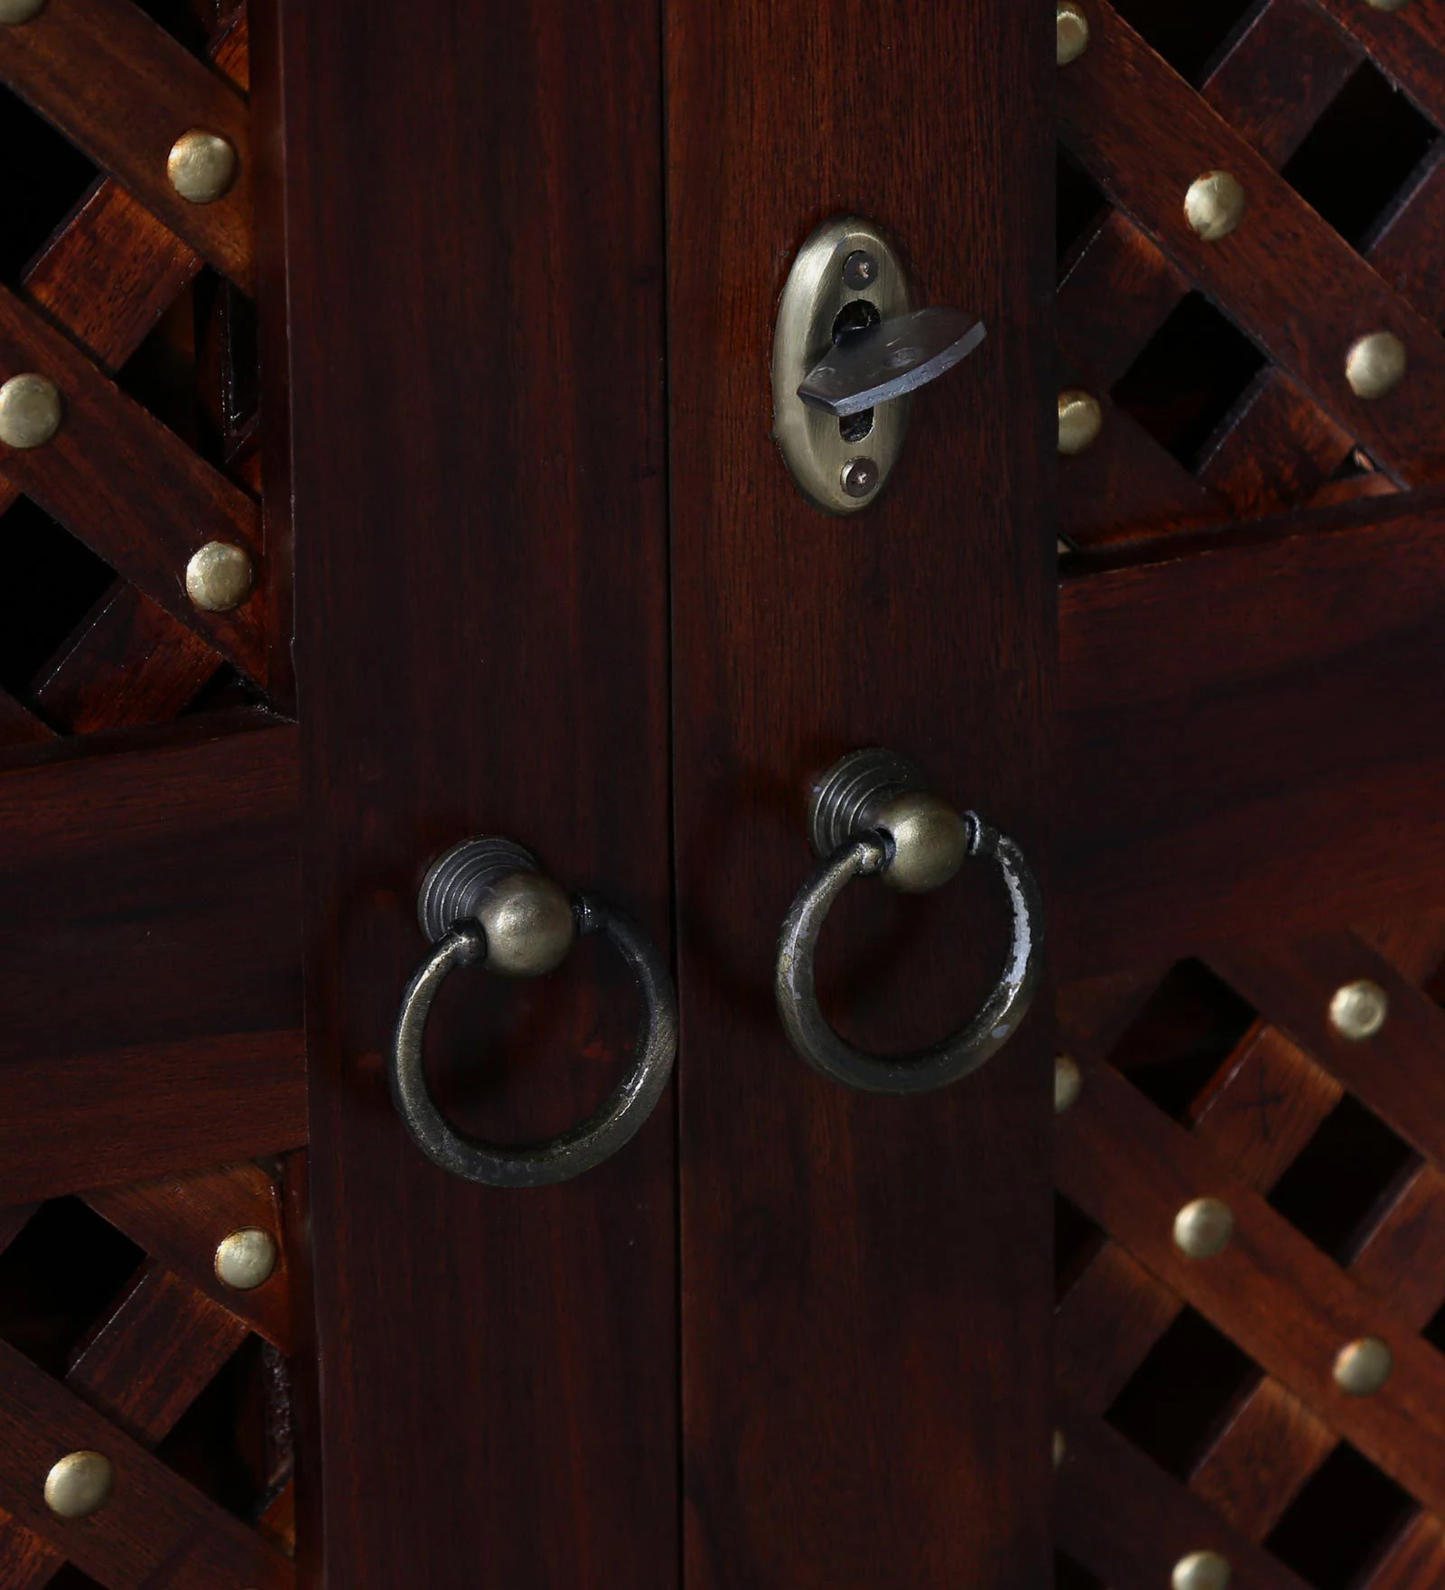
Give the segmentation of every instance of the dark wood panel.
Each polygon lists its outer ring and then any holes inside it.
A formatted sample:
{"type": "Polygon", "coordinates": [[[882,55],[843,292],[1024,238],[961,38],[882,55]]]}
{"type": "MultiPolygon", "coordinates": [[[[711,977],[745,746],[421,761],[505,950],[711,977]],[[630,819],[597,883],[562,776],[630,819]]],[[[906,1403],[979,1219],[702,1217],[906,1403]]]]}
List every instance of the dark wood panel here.
{"type": "Polygon", "coordinates": [[[0,1073],[8,1103],[0,1124],[0,1198],[18,1199],[293,1145],[304,1139],[296,842],[297,763],[294,729],[197,719],[175,731],[36,746],[0,775],[0,882],[7,906],[0,921],[0,1073]]]}
{"type": "Polygon", "coordinates": [[[1060,838],[1056,963],[1064,977],[1080,977],[1241,940],[1445,904],[1445,694],[1437,686],[1445,667],[1445,508],[1433,494],[1400,502],[1370,502],[1298,517],[1217,552],[1120,568],[1064,584],[1061,597],[1060,838]]]}
{"type": "MultiPolygon", "coordinates": [[[[677,1580],[675,1185],[670,1099],[624,1153],[582,1180],[548,1190],[505,1193],[452,1180],[422,1157],[391,1109],[381,1065],[403,990],[423,951],[413,901],[425,864],[467,833],[504,833],[535,848],[557,878],[616,898],[665,946],[669,940],[659,19],[655,5],[366,7],[340,0],[280,7],[300,714],[305,727],[311,1205],[321,1375],[322,1524],[329,1582],[352,1590],[666,1587],[677,1580]]],[[[558,1130],[590,1109],[614,1079],[636,1029],[636,994],[618,960],[591,943],[544,984],[505,985],[474,972],[448,988],[429,1037],[437,1081],[462,1125],[512,1139],[558,1130]]]]}
{"type": "MultiPolygon", "coordinates": [[[[694,1589],[971,1584],[1032,1590],[1048,1581],[1047,1001],[986,1071],[943,1093],[905,1100],[851,1095],[813,1074],[785,1043],[771,997],[774,944],[790,899],[812,866],[802,824],[809,776],[854,747],[883,743],[920,761],[946,795],[979,808],[1043,860],[1055,529],[1045,495],[1053,446],[1048,305],[1052,60],[1043,9],[1026,5],[673,1],[669,4],[670,298],[676,775],[683,1022],[682,1098],[686,1580],[694,1589]],[[770,439],[772,318],[794,251],[823,219],[851,210],[889,227],[913,264],[920,298],[980,311],[989,339],[964,368],[917,399],[906,452],[886,497],[857,519],[831,520],[803,502],[770,439]]],[[[827,954],[849,952],[846,1002],[856,1036],[893,1048],[939,1036],[995,972],[1001,944],[985,886],[972,874],[931,901],[889,902],[863,884],[841,905],[827,954]]]]}

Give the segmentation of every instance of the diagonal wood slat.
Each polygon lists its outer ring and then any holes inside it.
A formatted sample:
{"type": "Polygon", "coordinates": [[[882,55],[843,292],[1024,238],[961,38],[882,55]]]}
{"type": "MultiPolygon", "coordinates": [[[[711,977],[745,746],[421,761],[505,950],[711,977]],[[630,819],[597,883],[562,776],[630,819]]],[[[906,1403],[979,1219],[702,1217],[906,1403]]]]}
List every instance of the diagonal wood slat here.
{"type": "Polygon", "coordinates": [[[246,103],[223,76],[200,63],[129,0],[49,0],[36,18],[20,25],[0,28],[0,76],[212,265],[249,290],[254,284],[254,252],[251,231],[253,185],[246,103]],[[167,157],[177,137],[196,128],[226,137],[239,153],[238,175],[230,191],[214,203],[198,205],[178,197],[167,176],[167,157]]]}
{"type": "Polygon", "coordinates": [[[61,391],[65,417],[55,438],[43,447],[0,450],[0,465],[10,479],[127,578],[198,633],[251,678],[265,681],[266,649],[255,596],[232,613],[205,613],[192,606],[184,591],[184,570],[191,555],[209,540],[242,545],[260,562],[260,524],[257,506],[98,371],[68,340],[42,323],[12,295],[0,289],[0,379],[33,370],[53,380],[61,391]]]}
{"type": "Polygon", "coordinates": [[[254,1164],[244,1164],[103,1189],[85,1195],[90,1207],[198,1288],[284,1352],[290,1347],[289,1299],[280,1212],[273,1181],[254,1164]],[[227,1287],[215,1276],[215,1249],[232,1232],[251,1226],[270,1233],[278,1255],[278,1270],[265,1284],[253,1290],[238,1292],[227,1287]]]}

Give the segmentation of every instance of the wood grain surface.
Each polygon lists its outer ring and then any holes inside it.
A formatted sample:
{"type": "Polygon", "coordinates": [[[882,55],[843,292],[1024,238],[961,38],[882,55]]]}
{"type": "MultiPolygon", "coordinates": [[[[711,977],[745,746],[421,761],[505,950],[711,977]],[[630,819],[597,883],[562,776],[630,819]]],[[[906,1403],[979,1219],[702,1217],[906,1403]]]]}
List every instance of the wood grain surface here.
{"type": "MultiPolygon", "coordinates": [[[[1007,1049],[981,1074],[941,1093],[904,1100],[852,1095],[812,1073],[784,1041],[771,995],[774,943],[791,898],[813,866],[802,825],[809,778],[846,751],[880,743],[918,760],[944,795],[985,812],[1046,868],[1048,730],[1055,627],[1049,514],[1049,184],[1052,66],[1044,9],[989,2],[962,7],[671,2],[668,8],[669,252],[677,839],[683,1012],[682,1159],[686,1584],[704,1590],[843,1584],[862,1590],[964,1584],[1032,1590],[1047,1581],[1047,997],[1007,1049]],[[777,300],[795,251],[822,220],[853,212],[887,227],[912,265],[919,303],[950,303],[982,314],[989,339],[960,370],[916,398],[906,452],[884,498],[857,518],[832,520],[803,501],[771,440],[770,356],[777,300]]],[[[853,1035],[893,1048],[940,1037],[995,974],[1004,931],[986,878],[969,877],[930,901],[900,902],[859,884],[830,922],[824,964],[853,1035]]]]}

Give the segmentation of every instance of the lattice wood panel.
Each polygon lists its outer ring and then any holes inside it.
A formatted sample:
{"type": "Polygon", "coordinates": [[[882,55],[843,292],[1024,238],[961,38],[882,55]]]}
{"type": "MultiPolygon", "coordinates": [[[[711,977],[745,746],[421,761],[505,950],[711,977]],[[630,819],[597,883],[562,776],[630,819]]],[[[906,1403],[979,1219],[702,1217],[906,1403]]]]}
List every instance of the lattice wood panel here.
{"type": "Polygon", "coordinates": [[[1234,1586],[1423,1590],[1445,1583],[1445,1015],[1427,986],[1445,954],[1445,921],[1431,921],[1248,950],[1148,976],[1128,976],[1066,990],[1060,1020],[1070,1059],[1061,1062],[1058,1137],[1063,1223],[1058,1355],[1063,1453],[1058,1475],[1061,1583],[1137,1590],[1169,1584],[1179,1564],[1204,1551],[1228,1564],[1234,1586]],[[1234,1230],[1218,1253],[1191,1257],[1175,1226],[1180,1210],[1205,1197],[1228,1206],[1234,1230]],[[1384,992],[1386,1019],[1370,1037],[1344,1037],[1332,1012],[1338,990],[1362,982],[1384,992]],[[1343,1389],[1336,1372],[1342,1350],[1362,1341],[1386,1344],[1390,1372],[1376,1390],[1343,1389]]]}
{"type": "Polygon", "coordinates": [[[187,708],[219,671],[252,698],[269,687],[276,637],[259,499],[253,288],[252,167],[247,108],[248,38],[244,11],[199,3],[158,8],[186,42],[127,0],[44,0],[44,5],[8,5],[0,32],[0,107],[7,135],[0,145],[0,194],[20,196],[8,212],[34,222],[64,217],[31,258],[0,285],[0,383],[23,373],[39,374],[59,388],[62,418],[54,438],[39,446],[0,446],[0,556],[9,568],[0,743],[171,719],[187,708]],[[224,140],[235,152],[235,175],[222,196],[205,203],[184,199],[168,175],[176,141],[199,130],[224,140]],[[204,610],[188,595],[186,573],[194,553],[211,542],[241,549],[252,564],[253,593],[225,611],[204,610]],[[93,178],[72,205],[76,174],[92,170],[93,178]]]}
{"type": "Polygon", "coordinates": [[[288,1276],[276,1186],[265,1170],[243,1165],[0,1212],[0,1587],[33,1590],[43,1585],[261,1590],[293,1586],[290,1447],[286,1363],[290,1326],[288,1276]],[[108,1500],[85,1516],[58,1516],[47,1503],[46,1481],[54,1465],[73,1452],[101,1454],[114,1475],[108,1500]],[[238,1277],[217,1259],[222,1243],[241,1231],[262,1248],[262,1263],[238,1277]],[[221,1274],[247,1282],[245,1290],[225,1283],[221,1274]]]}
{"type": "Polygon", "coordinates": [[[1186,7],[1155,0],[1063,0],[1060,35],[1086,47],[1058,70],[1061,136],[1061,282],[1058,304],[1061,390],[1083,395],[1069,456],[1060,457],[1061,533],[1078,547],[1291,509],[1361,493],[1394,492],[1439,479],[1445,464],[1445,274],[1440,268],[1445,219],[1445,7],[1437,0],[1414,0],[1393,11],[1358,0],[1204,0],[1186,7]],[[1186,217],[1185,196],[1197,177],[1222,170],[1241,185],[1245,209],[1231,231],[1205,242],[1186,217]],[[1397,339],[1408,366],[1394,390],[1365,399],[1345,373],[1351,348],[1380,332],[1397,339]]]}

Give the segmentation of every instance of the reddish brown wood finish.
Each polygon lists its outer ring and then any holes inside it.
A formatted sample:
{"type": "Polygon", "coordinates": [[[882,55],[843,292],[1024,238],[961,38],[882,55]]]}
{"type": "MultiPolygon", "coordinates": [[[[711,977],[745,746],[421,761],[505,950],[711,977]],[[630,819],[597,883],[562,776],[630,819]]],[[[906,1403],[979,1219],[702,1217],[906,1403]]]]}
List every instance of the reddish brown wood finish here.
{"type": "Polygon", "coordinates": [[[1057,965],[1071,979],[1193,952],[1209,944],[1430,907],[1445,897],[1445,829],[1439,792],[1445,780],[1445,694],[1435,687],[1445,667],[1445,541],[1434,496],[1387,506],[1366,504],[1304,516],[1257,540],[1208,555],[1172,557],[1064,583],[1061,599],[1060,850],[1057,965]]]}
{"type": "MultiPolygon", "coordinates": [[[[613,0],[582,12],[490,4],[358,10],[340,0],[288,1],[281,9],[294,497],[298,561],[298,684],[306,750],[306,901],[314,1243],[327,1575],[350,1590],[399,1586],[666,1586],[676,1579],[676,1243],[670,1102],[617,1159],[570,1186],[511,1194],[451,1180],[420,1156],[391,1108],[381,1068],[403,990],[423,950],[413,904],[424,866],[443,848],[473,832],[502,833],[535,847],[556,878],[616,898],[666,947],[669,937],[658,14],[613,0]]],[[[636,1029],[636,994],[617,960],[589,948],[546,985],[505,986],[474,973],[449,990],[430,1039],[471,1124],[515,1137],[570,1125],[599,1099],[636,1029]],[[498,1108],[510,1053],[514,1109],[498,1108]]]]}
{"type": "Polygon", "coordinates": [[[297,942],[288,929],[296,914],[296,760],[294,732],[286,728],[224,733],[200,720],[158,743],[127,737],[79,751],[73,746],[42,747],[0,777],[0,866],[7,906],[0,928],[0,995],[7,1013],[0,1049],[7,1105],[0,1131],[0,1199],[8,1201],[205,1164],[300,1143],[305,1135],[297,942]]]}
{"type": "MultiPolygon", "coordinates": [[[[809,776],[858,745],[885,744],[920,760],[941,790],[986,812],[1042,863],[1053,619],[1043,478],[1048,446],[1044,183],[1051,71],[1044,10],[1006,5],[717,4],[672,0],[668,20],[675,721],[683,1032],[682,1095],[686,1582],[699,1590],[808,1584],[1040,1586],[1048,1578],[1042,1175],[1047,1005],[986,1071],[949,1091],[910,1100],[854,1096],[812,1074],[783,1040],[771,995],[774,943],[790,899],[812,866],[802,823],[809,776]],[[921,301],[962,304],[983,314],[990,337],[964,369],[918,399],[905,456],[886,498],[855,520],[831,520],[803,502],[770,439],[773,313],[794,252],[821,220],[852,211],[889,226],[913,264],[921,301]]],[[[997,949],[974,916],[902,915],[865,888],[854,901],[850,1003],[884,1045],[934,1037],[962,1016],[960,980],[992,976],[997,949]],[[917,962],[905,995],[887,969],[904,954],[917,962]]]]}

